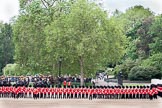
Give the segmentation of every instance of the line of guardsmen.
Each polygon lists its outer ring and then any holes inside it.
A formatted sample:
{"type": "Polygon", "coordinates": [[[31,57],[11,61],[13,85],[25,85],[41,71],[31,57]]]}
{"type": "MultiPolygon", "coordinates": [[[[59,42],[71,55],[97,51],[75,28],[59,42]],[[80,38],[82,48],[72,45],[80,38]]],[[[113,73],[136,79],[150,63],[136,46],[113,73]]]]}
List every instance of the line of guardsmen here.
{"type": "Polygon", "coordinates": [[[44,88],[36,87],[37,88],[30,87],[26,87],[24,86],[20,87],[6,86],[8,87],[2,86],[0,88],[0,98],[32,98],[36,99],[41,98],[49,98],[70,99],[90,99],[88,100],[97,99],[148,99],[152,100],[153,99],[157,99],[158,92],[160,92],[162,91],[162,87],[160,88],[151,85],[151,86],[110,86],[89,86],[91,87],[85,86],[87,87],[82,86],[76,87],[76,86],[60,87],[55,87],[53,86],[48,88],[44,88]]]}

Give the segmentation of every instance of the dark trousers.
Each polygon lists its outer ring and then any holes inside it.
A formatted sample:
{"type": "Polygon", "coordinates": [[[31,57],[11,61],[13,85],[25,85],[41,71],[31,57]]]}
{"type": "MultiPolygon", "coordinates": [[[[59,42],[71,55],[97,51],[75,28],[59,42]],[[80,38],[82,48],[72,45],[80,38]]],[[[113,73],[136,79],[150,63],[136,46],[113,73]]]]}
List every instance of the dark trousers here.
{"type": "Polygon", "coordinates": [[[89,95],[89,100],[92,100],[92,94],[89,95]]]}
{"type": "Polygon", "coordinates": [[[66,98],[66,93],[63,93],[63,98],[66,98]]]}

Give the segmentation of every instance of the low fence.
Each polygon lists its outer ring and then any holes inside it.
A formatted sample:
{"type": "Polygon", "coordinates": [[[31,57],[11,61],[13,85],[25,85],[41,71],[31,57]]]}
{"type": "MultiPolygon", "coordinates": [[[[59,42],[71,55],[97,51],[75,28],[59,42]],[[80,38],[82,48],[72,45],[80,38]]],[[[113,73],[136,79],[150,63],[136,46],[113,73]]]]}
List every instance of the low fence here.
{"type": "Polygon", "coordinates": [[[151,81],[133,81],[127,80],[123,80],[123,83],[151,83],[151,81]]]}

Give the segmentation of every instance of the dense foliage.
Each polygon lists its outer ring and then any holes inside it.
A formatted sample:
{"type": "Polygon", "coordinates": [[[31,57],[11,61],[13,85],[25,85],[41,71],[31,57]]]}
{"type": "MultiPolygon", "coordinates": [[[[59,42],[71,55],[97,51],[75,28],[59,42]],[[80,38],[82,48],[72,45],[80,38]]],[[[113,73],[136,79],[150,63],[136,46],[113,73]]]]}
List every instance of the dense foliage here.
{"type": "Polygon", "coordinates": [[[34,0],[27,3],[22,1],[21,8],[21,12],[18,18],[14,23],[13,27],[14,31],[15,55],[15,62],[20,65],[20,67],[22,70],[21,74],[27,74],[28,71],[32,74],[39,73],[47,74],[45,73],[49,72],[52,74],[57,75],[58,65],[58,61],[61,56],[63,58],[62,73],[79,74],[81,75],[81,83],[83,86],[83,80],[84,76],[87,76],[94,72],[101,67],[105,67],[105,65],[109,62],[115,63],[118,62],[125,52],[125,48],[126,38],[120,26],[117,26],[116,22],[112,19],[108,18],[108,14],[99,6],[93,2],[85,0],[69,1],[55,1],[54,5],[49,5],[51,1],[40,1],[34,0]]]}
{"type": "Polygon", "coordinates": [[[40,73],[45,74],[51,74],[57,76],[59,68],[59,58],[62,57],[61,73],[62,75],[67,74],[75,75],[76,74],[80,74],[82,79],[80,84],[83,84],[83,78],[86,76],[90,76],[96,72],[97,70],[104,69],[110,66],[114,66],[114,73],[116,76],[119,72],[123,72],[124,79],[137,80],[149,80],[152,78],[161,78],[162,74],[162,15],[154,15],[152,11],[141,6],[135,6],[128,9],[123,13],[117,10],[111,16],[93,0],[20,0],[20,14],[16,19],[12,21],[12,24],[0,24],[0,63],[1,75],[4,67],[4,74],[15,75],[19,75],[36,74],[40,73]]]}
{"type": "Polygon", "coordinates": [[[117,21],[122,24],[124,28],[128,27],[130,29],[126,29],[126,34],[129,39],[129,42],[125,56],[121,59],[121,63],[115,67],[115,75],[120,71],[122,71],[125,79],[129,78],[131,80],[148,80],[151,78],[161,78],[162,76],[161,72],[162,74],[161,63],[162,58],[161,53],[161,47],[162,43],[161,33],[162,21],[162,17],[161,15],[155,16],[154,15],[149,9],[144,9],[144,8],[140,6],[136,6],[129,9],[124,13],[120,14],[117,18],[115,15],[116,21],[117,21]],[[131,25],[128,23],[123,22],[127,21],[131,23],[131,25]],[[123,19],[123,21],[119,21],[119,19],[123,19]],[[155,76],[151,76],[149,75],[154,75],[155,74],[155,76]],[[129,60],[131,62],[126,62],[129,60]],[[131,65],[132,67],[129,66],[131,65]]]}
{"type": "Polygon", "coordinates": [[[153,67],[146,67],[136,66],[132,68],[128,76],[130,80],[137,80],[150,81],[151,79],[158,78],[160,79],[162,75],[162,73],[157,69],[153,67]]]}
{"type": "Polygon", "coordinates": [[[3,69],[7,64],[12,63],[14,62],[13,58],[14,54],[14,45],[12,39],[13,37],[12,28],[10,24],[6,24],[0,23],[0,75],[4,74],[2,72],[3,69]]]}

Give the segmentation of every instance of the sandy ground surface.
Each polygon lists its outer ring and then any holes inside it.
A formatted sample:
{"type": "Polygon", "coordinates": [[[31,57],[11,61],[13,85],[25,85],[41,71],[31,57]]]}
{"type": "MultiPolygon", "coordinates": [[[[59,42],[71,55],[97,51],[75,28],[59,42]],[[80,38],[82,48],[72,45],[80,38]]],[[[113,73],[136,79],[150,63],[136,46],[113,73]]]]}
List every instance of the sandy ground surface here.
{"type": "Polygon", "coordinates": [[[36,99],[38,100],[30,99],[0,99],[0,108],[162,108],[162,98],[158,98],[157,100],[138,99],[120,100],[115,100],[111,99],[107,100],[99,99],[95,99],[91,101],[92,100],[82,99],[36,99]]]}

